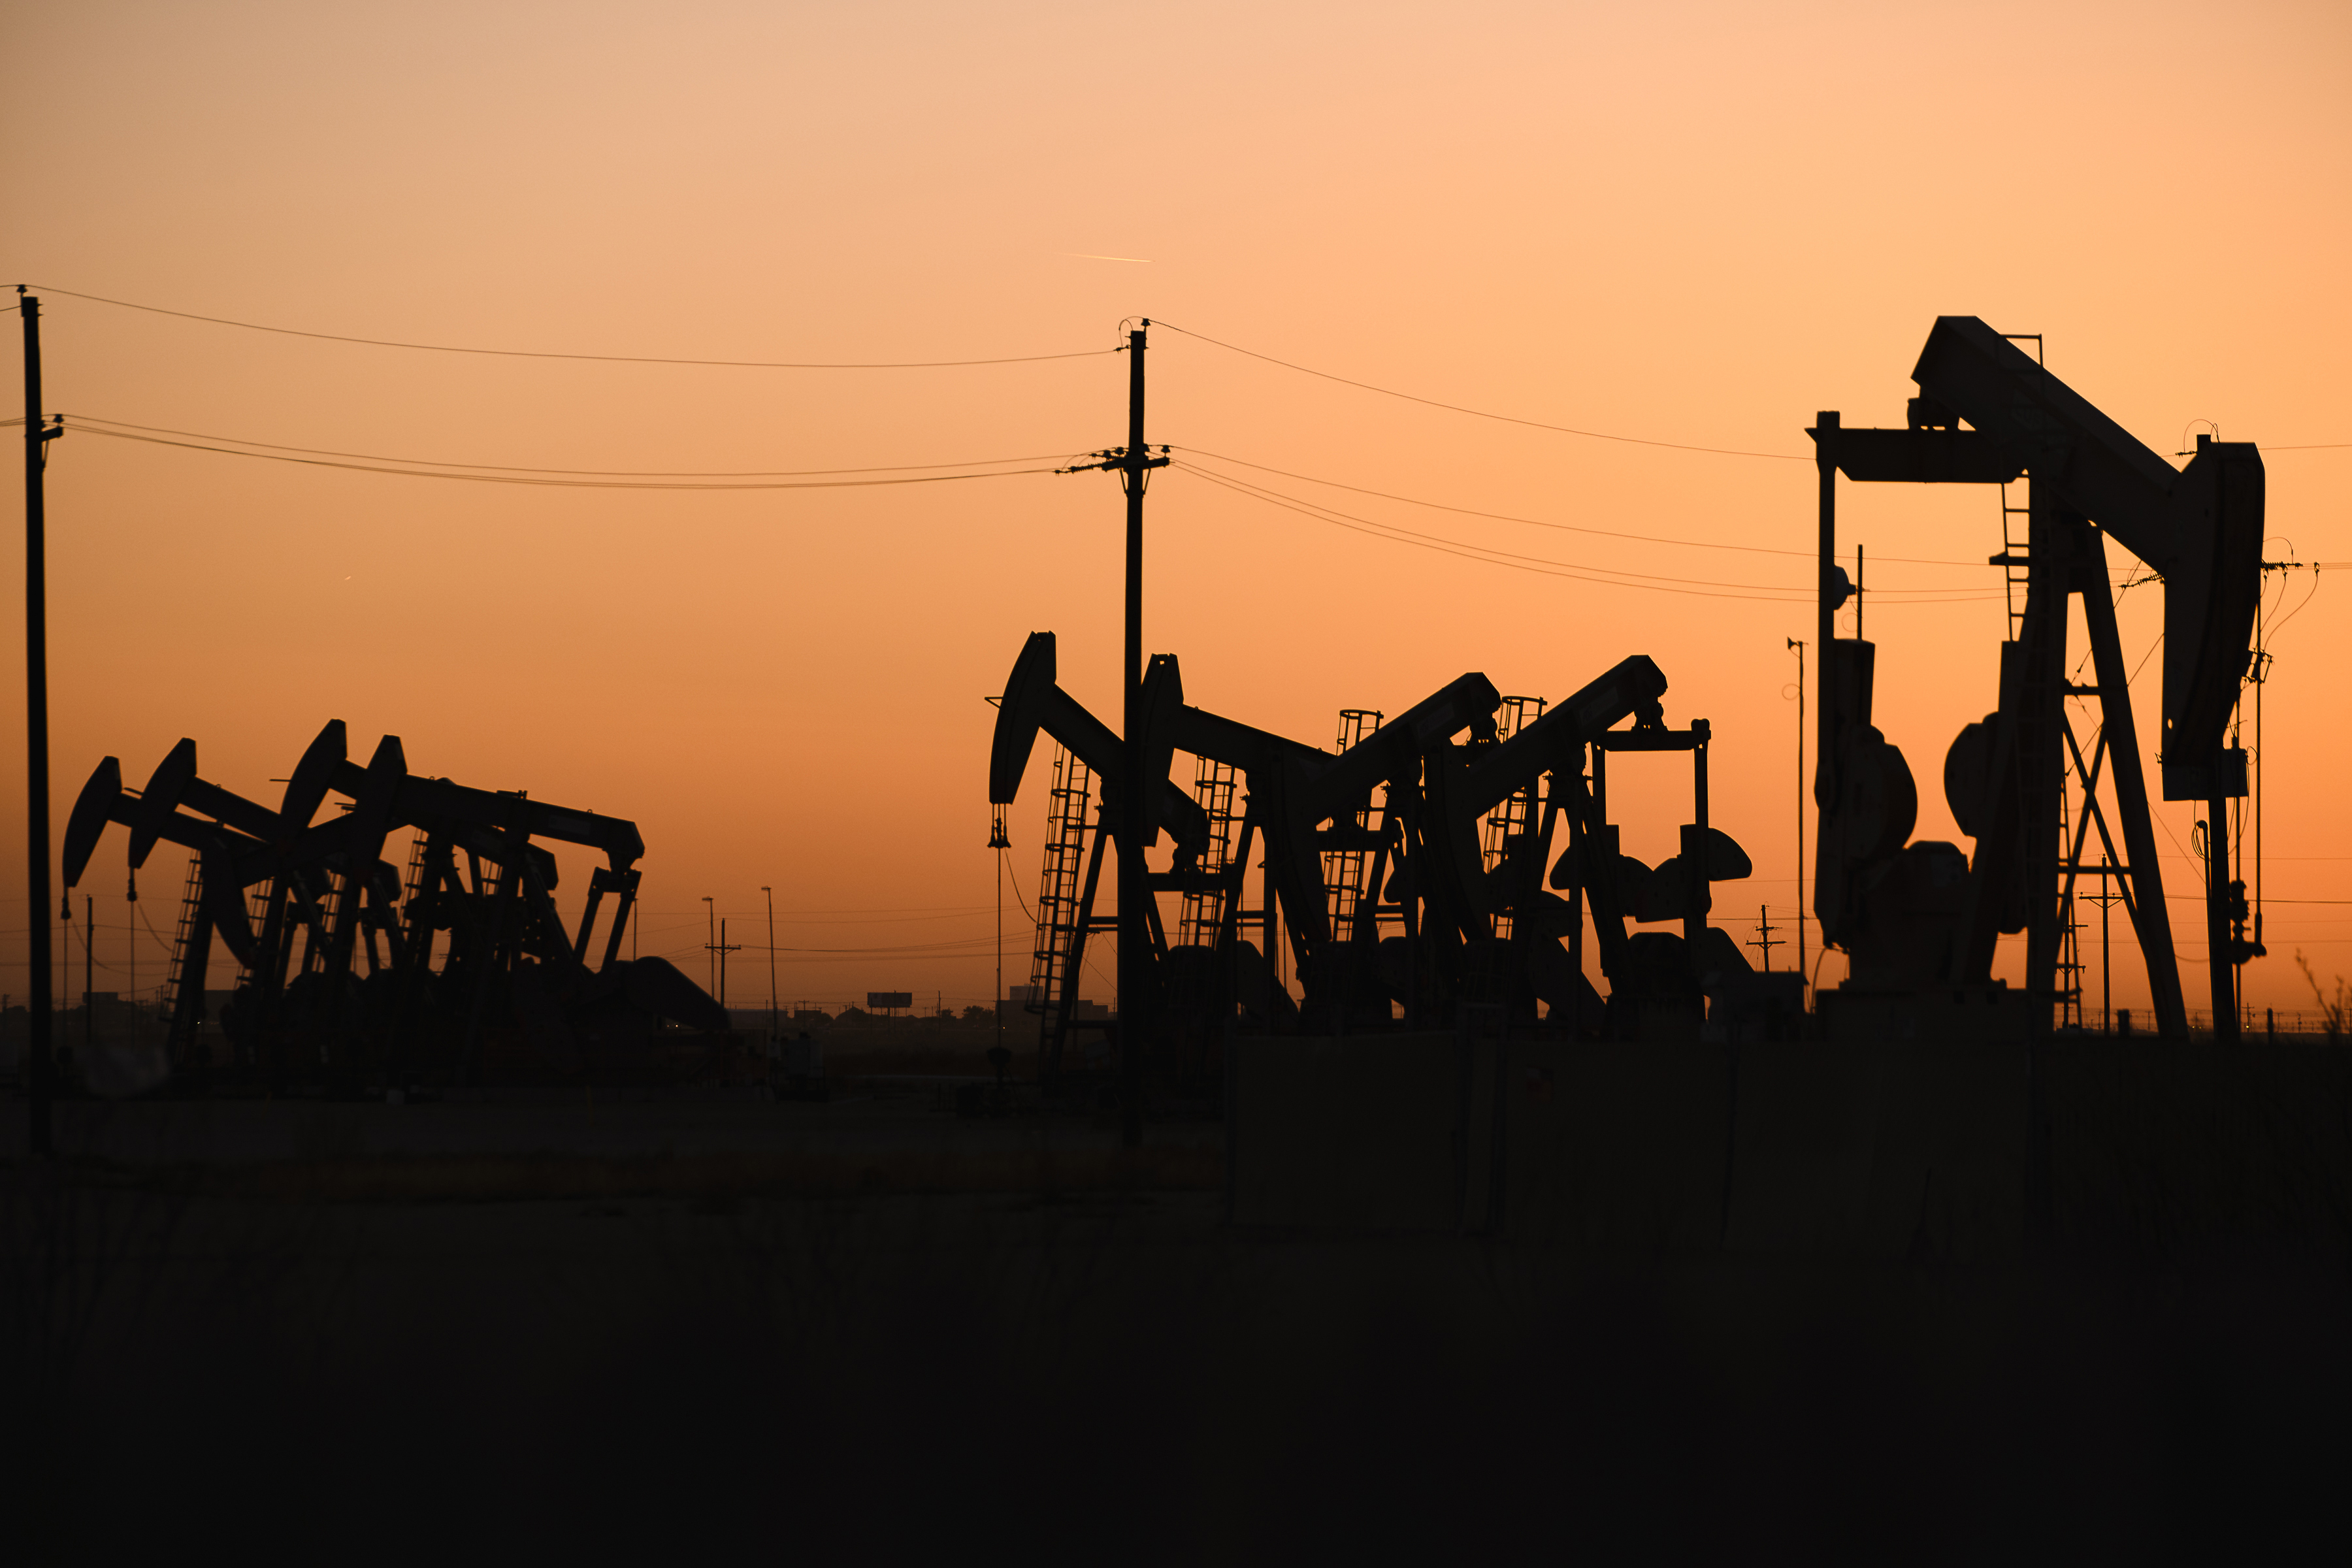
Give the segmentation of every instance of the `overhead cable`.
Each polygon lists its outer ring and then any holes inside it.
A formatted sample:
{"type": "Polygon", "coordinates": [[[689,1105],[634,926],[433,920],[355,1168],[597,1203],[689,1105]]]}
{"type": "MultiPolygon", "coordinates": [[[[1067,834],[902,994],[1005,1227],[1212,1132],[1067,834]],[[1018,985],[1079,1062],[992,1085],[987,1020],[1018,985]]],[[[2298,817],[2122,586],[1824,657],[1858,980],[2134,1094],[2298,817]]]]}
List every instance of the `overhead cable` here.
{"type": "Polygon", "coordinates": [[[54,287],[33,285],[39,291],[141,311],[273,334],[369,346],[493,357],[678,366],[803,370],[883,370],[954,368],[1034,363],[1094,357],[1122,352],[1116,347],[1045,354],[935,362],[765,362],[526,351],[382,340],[293,329],[215,317],[102,297],[54,287]]]}
{"type": "Polygon", "coordinates": [[[924,484],[1054,472],[1051,467],[929,474],[906,474],[891,478],[777,480],[669,480],[578,479],[535,476],[528,473],[457,472],[294,456],[280,452],[247,450],[88,426],[81,427],[85,433],[126,440],[245,458],[353,471],[469,482],[548,487],[634,490],[780,490],[924,484]]]}
{"type": "Polygon", "coordinates": [[[100,435],[131,431],[281,452],[432,468],[588,478],[682,479],[743,479],[814,477],[851,474],[909,472],[952,468],[972,468],[1018,462],[1063,461],[1066,454],[1050,453],[957,462],[810,470],[707,471],[699,470],[593,470],[541,468],[515,465],[473,464],[305,447],[163,427],[153,427],[88,415],[68,414],[82,429],[103,425],[100,435]]]}
{"type": "MultiPolygon", "coordinates": [[[[1510,568],[1606,585],[1709,597],[1789,604],[1814,603],[1814,592],[1766,584],[1732,584],[1624,573],[1507,552],[1377,522],[1220,474],[1180,459],[1173,467],[1238,493],[1369,536],[1510,568]]],[[[2000,595],[1954,595],[1898,599],[1897,604],[1974,603],[2000,598],[2000,595]]],[[[1935,590],[1917,590],[1920,595],[1939,594],[1935,590]]]]}
{"type": "Polygon", "coordinates": [[[1815,460],[1812,456],[1724,448],[1639,437],[1568,426],[1461,405],[1399,391],[1312,368],[1217,340],[1176,325],[1158,317],[1151,323],[1232,352],[1308,375],[1410,402],[1486,419],[1595,439],[1690,452],[1810,463],[1815,460]]]}
{"type": "MultiPolygon", "coordinates": [[[[1192,458],[1203,457],[1266,473],[1378,498],[1457,514],[1570,532],[1649,543],[1811,559],[1817,559],[1817,552],[1691,540],[1595,528],[1481,510],[1372,489],[1336,480],[1284,470],[1196,447],[1185,448],[1192,458]]],[[[1872,559],[1899,563],[1982,569],[1986,562],[1884,556],[1872,559]]]]}

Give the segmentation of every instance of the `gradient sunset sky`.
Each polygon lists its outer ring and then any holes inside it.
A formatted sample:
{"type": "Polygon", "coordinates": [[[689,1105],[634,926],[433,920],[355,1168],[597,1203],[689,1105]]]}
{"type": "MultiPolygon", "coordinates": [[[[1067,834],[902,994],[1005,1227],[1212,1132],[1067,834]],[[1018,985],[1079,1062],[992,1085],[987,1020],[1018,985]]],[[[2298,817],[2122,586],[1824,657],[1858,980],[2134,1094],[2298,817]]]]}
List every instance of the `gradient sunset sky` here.
{"type": "MultiPolygon", "coordinates": [[[[1128,316],[1174,323],[1152,333],[1150,437],[1188,462],[1424,540],[1376,537],[1172,469],[1151,487],[1146,647],[1181,654],[1192,702],[1324,746],[1343,706],[1400,710],[1465,669],[1555,700],[1636,651],[1665,668],[1669,721],[1713,721],[1715,816],[1756,858],[1757,879],[1717,889],[1724,924],[1794,905],[1797,729],[1788,637],[1811,637],[1812,414],[1899,425],[1916,354],[1939,312],[2043,335],[2050,367],[2159,453],[2210,427],[2266,449],[2271,558],[2347,564],[2272,578],[2277,668],[2266,699],[2268,959],[2247,971],[2254,1005],[2310,1005],[2291,954],[2352,974],[2352,770],[2344,692],[2352,680],[2352,12],[2341,5],[132,5],[12,7],[0,101],[15,175],[3,254],[44,295],[47,412],[294,447],[525,468],[738,472],[1061,458],[1125,438],[1123,356],[935,371],[728,369],[451,355],[266,334],[116,307],[60,291],[347,337],[590,354],[791,362],[960,361],[1109,349],[1128,316]],[[1230,352],[1206,339],[1449,404],[1727,455],[1563,435],[1383,397],[1230,352]]],[[[774,887],[787,1004],[899,987],[970,1003],[990,994],[996,864],[985,844],[988,705],[1029,631],[1058,632],[1065,684],[1115,723],[1121,504],[1114,478],[1033,474],[913,486],[784,490],[593,489],[393,477],[108,438],[90,428],[56,444],[48,474],[54,794],[58,819],[103,753],[136,784],[184,733],[215,780],[266,799],[324,720],[344,718],[359,752],[398,732],[415,770],[636,819],[646,837],[644,944],[699,975],[705,895],[753,942],[763,883],[774,887]]],[[[1843,542],[1868,548],[1881,722],[1921,782],[1919,837],[1957,838],[1939,785],[1952,734],[1991,707],[2003,621],[1993,491],[1845,487],[1843,542]]],[[[1670,854],[1688,784],[1656,759],[1654,787],[1612,770],[1630,853],[1670,854]]],[[[2186,805],[2158,808],[2192,1007],[2205,998],[2186,805]]],[[[121,986],[128,938],[119,830],[94,862],[103,990],[121,986]]],[[[0,990],[24,991],[22,834],[0,834],[0,990]]],[[[1012,877],[1033,896],[1045,811],[1045,747],[1013,816],[1012,877]]],[[[168,847],[142,877],[144,917],[168,935],[180,877],[168,847]]],[[[2154,643],[2161,605],[2154,588],[2122,597],[2127,658],[2154,643]]],[[[22,736],[20,639],[0,663],[0,734],[22,736]]],[[[1030,929],[1007,895],[1008,981],[1025,981],[1030,929]]],[[[2157,660],[2135,689],[2143,736],[2156,735],[2157,660]]],[[[6,821],[23,823],[22,765],[0,768],[6,821]]],[[[2145,994],[2119,935],[2117,1002],[2145,994]]],[[[162,979],[163,950],[141,934],[140,985],[162,979]]],[[[759,965],[730,1000],[765,1001],[759,965]]]]}

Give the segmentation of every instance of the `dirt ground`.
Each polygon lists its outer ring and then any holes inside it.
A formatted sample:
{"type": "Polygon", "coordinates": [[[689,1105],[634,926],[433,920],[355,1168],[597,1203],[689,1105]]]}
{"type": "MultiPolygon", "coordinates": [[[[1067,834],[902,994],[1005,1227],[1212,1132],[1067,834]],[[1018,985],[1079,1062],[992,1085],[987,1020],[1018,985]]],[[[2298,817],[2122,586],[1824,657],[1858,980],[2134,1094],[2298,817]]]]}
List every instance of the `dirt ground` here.
{"type": "MultiPolygon", "coordinates": [[[[1118,1563],[1769,1560],[1820,1555],[1926,1563],[2279,1561],[2338,1545],[2346,1461],[2352,1458],[2352,1280],[2342,1258],[2217,1253],[2156,1270],[1779,1264],[1733,1256],[1580,1257],[1450,1236],[1321,1235],[1223,1224],[1223,1194],[1175,1137],[1165,1157],[1191,1173],[1174,1191],[1118,1160],[1112,1132],[1082,1123],[1055,1134],[1071,1159],[992,1184],[1027,1190],[797,1188],[773,1167],[728,1165],[729,1138],[596,1157],[638,1177],[591,1187],[577,1172],[532,1198],[463,1174],[436,1188],[307,1186],[286,1172],[349,1169],[350,1145],[277,1163],[278,1186],[192,1179],[184,1163],[84,1154],[56,1164],[10,1158],[1,1173],[8,1533],[39,1544],[25,1562],[231,1561],[298,1552],[327,1562],[774,1561],[815,1563],[997,1557],[1118,1563]]],[[[933,1147],[953,1119],[906,1125],[895,1146],[933,1147]]],[[[961,1125],[1017,1152],[1025,1133],[961,1125]]]]}

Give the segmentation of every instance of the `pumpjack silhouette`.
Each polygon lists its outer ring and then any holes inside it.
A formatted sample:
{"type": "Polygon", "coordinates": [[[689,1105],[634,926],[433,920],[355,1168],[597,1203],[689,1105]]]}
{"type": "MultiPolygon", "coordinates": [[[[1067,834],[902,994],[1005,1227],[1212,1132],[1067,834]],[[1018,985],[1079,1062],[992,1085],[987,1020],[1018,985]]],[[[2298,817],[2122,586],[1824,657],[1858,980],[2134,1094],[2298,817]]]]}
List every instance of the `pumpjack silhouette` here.
{"type": "Polygon", "coordinates": [[[480,1076],[485,1035],[514,1036],[555,1075],[580,1073],[593,1054],[640,1048],[662,1019],[709,1031],[728,1026],[723,1009],[666,960],[618,957],[638,886],[644,842],[634,822],[409,773],[399,737],[383,736],[364,765],[350,760],[344,722],[325,724],[292,770],[277,806],[251,799],[199,775],[195,741],[183,738],[136,792],[123,787],[119,760],[103,758],[79,793],[63,836],[65,886],[77,886],[110,823],[129,829],[128,858],[134,873],[164,841],[194,851],[172,945],[167,1056],[176,1075],[200,1079],[215,1067],[198,1048],[215,936],[241,966],[221,1020],[237,1068],[282,1085],[291,1079],[341,1084],[467,1083],[480,1076]],[[552,900],[558,875],[554,856],[534,839],[601,850],[576,931],[567,931],[552,900]],[[388,837],[414,829],[406,868],[382,858],[388,837]],[[590,954],[605,900],[616,900],[599,955],[590,954]],[[341,813],[317,820],[332,795],[344,797],[341,813]]]}

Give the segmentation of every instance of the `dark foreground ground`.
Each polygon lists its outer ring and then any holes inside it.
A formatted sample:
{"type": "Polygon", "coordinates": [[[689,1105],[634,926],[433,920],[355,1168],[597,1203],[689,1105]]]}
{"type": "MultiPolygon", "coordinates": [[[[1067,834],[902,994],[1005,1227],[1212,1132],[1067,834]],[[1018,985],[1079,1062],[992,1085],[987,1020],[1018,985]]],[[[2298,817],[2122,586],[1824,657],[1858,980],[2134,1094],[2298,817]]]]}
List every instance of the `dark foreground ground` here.
{"type": "Polygon", "coordinates": [[[0,1468],[11,1561],[643,1562],[1074,1560],[1102,1563],[1865,1560],[1932,1563],[2339,1561],[2352,1510],[2352,1282],[2341,1256],[2216,1248],[2153,1267],[1839,1265],[1724,1255],[1604,1257],[1442,1236],[1315,1235],[1225,1226],[1213,1125],[1162,1127],[1135,1157],[1092,1121],[961,1123],[910,1099],[811,1109],[744,1103],[517,1109],[523,1153],[482,1153],[497,1108],[249,1107],[252,1121],[206,1122],[173,1107],[94,1108],[67,1161],[36,1166],[13,1147],[0,1185],[5,1261],[0,1468]]]}

